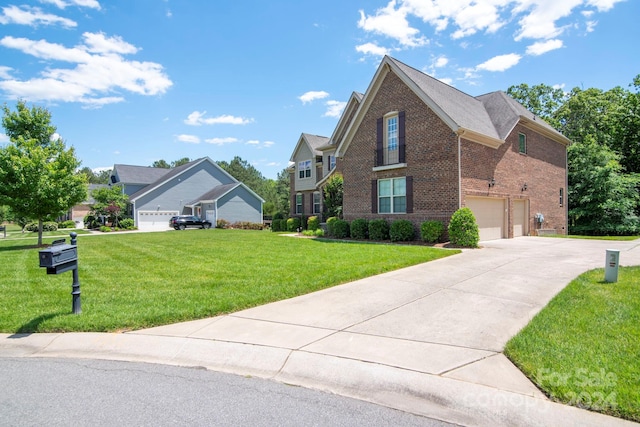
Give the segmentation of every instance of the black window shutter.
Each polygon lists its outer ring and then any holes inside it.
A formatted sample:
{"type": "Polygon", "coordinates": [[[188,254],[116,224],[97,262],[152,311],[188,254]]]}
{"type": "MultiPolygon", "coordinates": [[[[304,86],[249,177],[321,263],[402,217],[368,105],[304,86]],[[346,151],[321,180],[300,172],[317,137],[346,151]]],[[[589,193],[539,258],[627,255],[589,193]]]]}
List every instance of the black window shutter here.
{"type": "Polygon", "coordinates": [[[384,161],[383,158],[383,143],[384,137],[383,122],[383,118],[377,118],[376,153],[376,166],[382,166],[384,161]]]}
{"type": "Polygon", "coordinates": [[[407,176],[406,179],[406,213],[413,213],[413,177],[411,176],[407,176]]]}
{"type": "Polygon", "coordinates": [[[405,157],[405,112],[401,111],[398,116],[398,126],[399,148],[399,162],[404,164],[406,160],[405,157]]]}
{"type": "Polygon", "coordinates": [[[375,214],[378,213],[378,204],[377,183],[377,179],[376,181],[375,179],[371,181],[371,212],[375,214]]]}

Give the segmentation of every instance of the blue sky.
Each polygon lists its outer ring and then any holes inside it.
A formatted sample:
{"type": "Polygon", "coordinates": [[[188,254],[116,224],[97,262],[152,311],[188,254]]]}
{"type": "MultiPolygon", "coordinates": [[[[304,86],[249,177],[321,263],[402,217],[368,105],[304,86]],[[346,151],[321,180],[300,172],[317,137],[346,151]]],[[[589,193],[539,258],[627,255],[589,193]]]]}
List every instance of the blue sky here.
{"type": "MultiPolygon", "coordinates": [[[[214,0],[6,0],[0,8],[0,101],[14,108],[17,98],[48,109],[61,137],[75,148],[83,167],[110,168],[115,164],[150,165],[154,160],[204,157],[228,161],[239,155],[271,179],[285,168],[301,132],[330,136],[351,91],[365,92],[382,57],[385,53],[475,96],[521,83],[554,85],[568,91],[573,87],[609,89],[616,86],[626,87],[640,71],[639,0],[332,0],[314,1],[284,0],[223,2],[214,0]]],[[[8,140],[0,133],[0,145],[8,140]]]]}

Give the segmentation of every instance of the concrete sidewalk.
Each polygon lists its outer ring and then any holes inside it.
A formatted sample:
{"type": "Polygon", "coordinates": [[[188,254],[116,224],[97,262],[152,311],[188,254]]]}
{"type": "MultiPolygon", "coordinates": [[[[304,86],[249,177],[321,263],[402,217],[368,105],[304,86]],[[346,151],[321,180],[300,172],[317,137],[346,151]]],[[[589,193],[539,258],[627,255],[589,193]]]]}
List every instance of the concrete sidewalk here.
{"type": "Polygon", "coordinates": [[[484,242],[481,250],[466,250],[461,254],[365,279],[311,294],[223,316],[120,334],[80,333],[16,335],[0,335],[0,357],[71,357],[137,361],[188,366],[201,366],[214,370],[273,379],[285,383],[323,390],[462,425],[637,425],[622,420],[551,402],[501,353],[504,346],[549,300],[576,276],[589,269],[604,266],[606,249],[620,249],[620,265],[640,265],[640,241],[622,242],[524,237],[515,239],[484,242]]]}

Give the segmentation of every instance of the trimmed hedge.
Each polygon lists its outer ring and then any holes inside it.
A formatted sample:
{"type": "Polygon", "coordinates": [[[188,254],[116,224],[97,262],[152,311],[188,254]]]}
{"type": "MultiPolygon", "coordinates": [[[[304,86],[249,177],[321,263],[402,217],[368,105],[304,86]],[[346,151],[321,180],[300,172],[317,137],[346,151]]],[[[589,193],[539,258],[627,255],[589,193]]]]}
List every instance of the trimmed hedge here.
{"type": "Polygon", "coordinates": [[[368,229],[368,233],[371,240],[389,240],[389,225],[387,221],[383,219],[375,219],[370,221],[369,220],[368,229]]]}
{"type": "Polygon", "coordinates": [[[294,218],[290,218],[286,220],[287,230],[287,231],[292,232],[296,232],[301,225],[300,218],[296,217],[294,218]]]}
{"type": "Polygon", "coordinates": [[[415,236],[415,230],[412,222],[408,220],[404,219],[400,219],[392,222],[389,231],[389,237],[392,242],[405,241],[410,241],[414,240],[415,236]]]}
{"type": "Polygon", "coordinates": [[[75,221],[71,220],[68,220],[58,223],[58,229],[75,228],[76,226],[76,225],[75,221]]]}
{"type": "Polygon", "coordinates": [[[431,243],[438,243],[441,239],[444,232],[444,224],[440,221],[433,220],[431,221],[426,221],[421,224],[421,238],[424,242],[431,243]]]}
{"type": "Polygon", "coordinates": [[[320,221],[318,217],[319,216],[310,216],[307,220],[307,230],[315,231],[315,230],[319,229],[320,225],[320,221]]]}
{"type": "Polygon", "coordinates": [[[479,229],[472,211],[467,207],[459,209],[452,215],[448,228],[450,240],[451,243],[458,246],[474,248],[478,247],[479,237],[479,229]]]}
{"type": "Polygon", "coordinates": [[[351,237],[355,239],[368,239],[368,233],[369,221],[366,219],[356,219],[351,222],[350,229],[351,237]]]}
{"type": "Polygon", "coordinates": [[[126,218],[119,221],[120,228],[127,230],[131,230],[135,228],[134,224],[134,220],[131,218],[126,218]]]}
{"type": "Polygon", "coordinates": [[[286,231],[287,224],[287,220],[285,219],[273,219],[271,229],[273,232],[277,232],[286,231]]]}
{"type": "Polygon", "coordinates": [[[333,220],[332,225],[333,231],[332,236],[336,238],[341,239],[350,237],[350,227],[348,222],[342,219],[338,219],[334,221],[333,220]]]}
{"type": "MultiPolygon", "coordinates": [[[[43,232],[50,231],[57,231],[58,229],[58,224],[55,222],[43,222],[43,226],[42,230],[43,232]]],[[[34,222],[27,224],[24,229],[27,231],[32,232],[37,232],[38,230],[38,224],[37,222],[34,222]]]]}
{"type": "Polygon", "coordinates": [[[334,237],[333,228],[334,223],[339,219],[336,217],[329,217],[326,221],[327,231],[328,235],[334,237]]]}

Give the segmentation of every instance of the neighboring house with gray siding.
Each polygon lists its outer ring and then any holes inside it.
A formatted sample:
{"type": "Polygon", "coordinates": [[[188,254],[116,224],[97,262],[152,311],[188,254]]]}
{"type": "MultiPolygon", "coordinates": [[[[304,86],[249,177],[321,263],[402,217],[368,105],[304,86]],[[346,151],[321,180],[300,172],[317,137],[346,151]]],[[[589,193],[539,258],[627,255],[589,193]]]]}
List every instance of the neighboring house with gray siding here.
{"type": "Polygon", "coordinates": [[[143,230],[162,229],[169,229],[169,219],[176,215],[194,215],[205,218],[215,224],[217,220],[222,219],[230,223],[243,222],[262,223],[262,206],[264,200],[244,184],[236,180],[208,157],[204,157],[175,168],[169,169],[123,165],[115,165],[111,177],[111,185],[121,185],[124,193],[129,195],[131,206],[131,213],[138,228],[143,230]]]}

